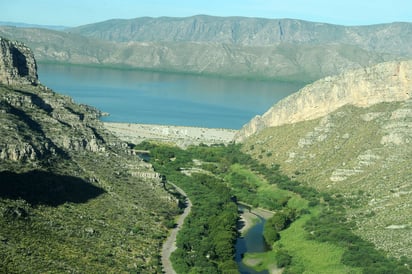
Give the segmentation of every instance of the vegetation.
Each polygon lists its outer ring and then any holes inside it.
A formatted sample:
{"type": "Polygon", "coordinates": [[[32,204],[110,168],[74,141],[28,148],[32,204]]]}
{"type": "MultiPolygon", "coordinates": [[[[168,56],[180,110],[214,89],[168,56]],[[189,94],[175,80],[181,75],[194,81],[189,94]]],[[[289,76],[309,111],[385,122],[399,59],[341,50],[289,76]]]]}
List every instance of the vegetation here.
{"type": "MultiPolygon", "coordinates": [[[[229,188],[224,184],[220,178],[209,174],[200,172],[186,173],[182,172],[193,164],[193,155],[201,151],[194,148],[186,151],[175,147],[165,145],[161,146],[155,146],[149,143],[141,143],[138,149],[150,149],[151,161],[157,171],[166,176],[167,180],[174,183],[185,190],[193,204],[191,214],[186,218],[184,226],[180,231],[177,238],[177,249],[172,255],[173,266],[178,273],[237,273],[237,266],[234,260],[234,248],[237,235],[237,221],[238,217],[237,206],[234,202],[229,188]]],[[[217,153],[197,155],[211,161],[217,161],[221,155],[217,153]]]]}
{"type": "Polygon", "coordinates": [[[106,273],[133,272],[157,273],[162,270],[158,254],[160,244],[167,234],[166,224],[177,212],[176,205],[156,197],[165,194],[161,189],[153,191],[150,185],[129,175],[114,174],[122,168],[113,165],[113,161],[100,156],[93,159],[83,158],[80,163],[89,170],[94,170],[93,176],[99,183],[93,183],[88,179],[90,174],[80,173],[78,177],[69,176],[79,170],[66,161],[65,174],[61,174],[61,169],[45,171],[29,171],[25,173],[5,171],[0,172],[0,262],[1,260],[0,272],[9,273],[19,273],[29,270],[33,273],[39,273],[51,271],[56,272],[106,273]],[[91,169],[95,159],[99,161],[99,170],[91,169]]]}
{"type": "Polygon", "coordinates": [[[364,273],[410,273],[411,271],[412,260],[404,258],[400,261],[393,258],[388,258],[383,252],[376,249],[372,244],[365,241],[351,231],[353,228],[351,224],[347,222],[341,212],[330,210],[325,210],[317,216],[312,218],[305,224],[305,229],[310,232],[308,237],[323,242],[330,242],[338,246],[344,247],[345,250],[342,256],[342,263],[350,266],[362,268],[364,273]]]}
{"type": "Polygon", "coordinates": [[[279,232],[285,229],[295,220],[296,216],[296,212],[294,209],[290,209],[285,207],[285,208],[279,211],[275,212],[274,216],[268,219],[265,224],[264,227],[264,231],[263,235],[267,244],[272,246],[272,244],[280,239],[280,235],[279,232]]]}
{"type": "Polygon", "coordinates": [[[147,166],[120,146],[120,142],[101,129],[94,112],[89,108],[75,104],[68,98],[41,87],[23,87],[16,88],[0,85],[0,174],[0,273],[161,273],[160,247],[168,232],[167,224],[178,212],[177,204],[163,188],[158,180],[138,176],[138,172],[154,174],[147,166]],[[93,137],[102,150],[93,152],[81,146],[93,137]],[[77,149],[69,149],[62,144],[65,140],[77,149]]]}
{"type": "Polygon", "coordinates": [[[370,243],[366,243],[352,232],[351,224],[344,216],[345,210],[352,201],[339,196],[326,193],[320,193],[314,189],[289,178],[280,172],[279,166],[275,165],[269,168],[259,163],[248,155],[241,152],[239,145],[219,146],[193,146],[184,151],[170,146],[160,146],[148,143],[142,143],[139,149],[150,149],[152,160],[158,171],[166,174],[168,179],[180,185],[196,203],[193,208],[197,208],[187,221],[178,239],[178,249],[173,255],[174,264],[179,273],[199,272],[212,270],[220,272],[234,271],[233,256],[233,243],[236,236],[233,225],[236,220],[231,196],[235,195],[237,199],[253,205],[275,210],[275,215],[265,223],[264,237],[273,250],[260,254],[246,254],[246,258],[252,258],[263,260],[258,269],[267,269],[276,262],[277,267],[285,267],[285,273],[299,273],[305,270],[320,273],[385,273],[380,271],[395,269],[401,274],[411,270],[406,258],[401,261],[387,258],[384,253],[376,250],[370,243]],[[373,263],[363,264],[358,263],[363,252],[369,252],[373,263]],[[217,222],[222,229],[215,228],[218,234],[210,232],[217,222]],[[360,249],[370,248],[355,254],[352,249],[360,249]],[[211,207],[219,209],[211,214],[211,207]],[[221,246],[217,249],[217,241],[221,242],[221,246]],[[233,211],[226,211],[221,208],[229,208],[233,211]],[[210,214],[201,215],[202,210],[210,214]],[[222,249],[225,252],[215,252],[222,249]],[[190,243],[196,243],[196,247],[190,243]]]}
{"type": "MultiPolygon", "coordinates": [[[[410,127],[404,127],[412,122],[410,116],[402,116],[397,113],[410,113],[412,104],[408,101],[377,104],[367,108],[345,106],[323,118],[266,129],[246,141],[242,149],[267,167],[271,167],[273,163],[282,163],[281,171],[294,181],[303,182],[305,186],[310,186],[321,192],[325,192],[333,198],[329,203],[335,203],[341,199],[345,200],[345,218],[357,224],[351,230],[357,235],[394,257],[411,256],[412,246],[409,240],[411,208],[408,203],[412,188],[409,169],[412,146],[406,143],[382,145],[381,141],[396,136],[397,140],[407,140],[411,134],[410,127]],[[266,152],[273,152],[270,157],[266,156],[266,152]],[[400,131],[399,135],[393,134],[400,131]]],[[[329,198],[326,194],[320,201],[329,198]]]]}
{"type": "MultiPolygon", "coordinates": [[[[164,190],[159,179],[142,179],[138,173],[153,174],[149,166],[145,165],[101,129],[95,121],[97,114],[91,110],[75,104],[67,98],[40,87],[13,90],[1,85],[0,92],[2,100],[0,115],[2,158],[0,169],[0,244],[0,272],[13,273],[29,269],[33,272],[100,272],[104,273],[131,272],[157,273],[161,271],[159,256],[161,245],[179,208],[166,191],[173,191],[168,187],[164,190]],[[21,157],[21,161],[14,161],[11,157],[21,157]],[[91,139],[96,141],[91,148],[91,139]]],[[[172,257],[176,270],[181,273],[199,272],[232,273],[237,271],[234,255],[234,243],[237,237],[236,224],[238,215],[235,200],[241,200],[254,206],[273,210],[277,213],[266,224],[265,237],[272,249],[264,254],[246,254],[246,258],[254,256],[261,258],[260,268],[268,268],[275,263],[290,273],[306,271],[318,273],[332,272],[377,273],[388,272],[391,268],[399,273],[410,273],[410,258],[391,259],[354,233],[352,219],[348,217],[347,211],[361,210],[368,192],[361,189],[348,195],[319,192],[298,180],[306,171],[293,170],[291,178],[282,173],[279,166],[270,162],[263,164],[241,151],[242,147],[234,144],[227,146],[194,146],[184,150],[171,146],[146,143],[139,145],[142,150],[150,150],[151,162],[157,171],[186,191],[193,203],[192,212],[178,237],[177,250],[172,257]]],[[[272,150],[270,155],[264,151],[263,160],[278,153],[272,150]]],[[[257,143],[253,149],[262,152],[257,143]]],[[[296,134],[300,134],[299,126],[295,126],[296,134]]]]}

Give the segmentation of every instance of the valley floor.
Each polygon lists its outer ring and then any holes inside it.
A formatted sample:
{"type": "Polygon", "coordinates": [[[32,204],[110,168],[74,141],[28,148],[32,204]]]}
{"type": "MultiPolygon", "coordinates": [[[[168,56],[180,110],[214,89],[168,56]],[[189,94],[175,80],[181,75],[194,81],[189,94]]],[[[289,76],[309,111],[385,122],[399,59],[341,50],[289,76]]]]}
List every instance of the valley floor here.
{"type": "Polygon", "coordinates": [[[137,144],[145,140],[151,140],[165,142],[174,143],[182,147],[186,147],[190,145],[197,145],[202,143],[207,145],[214,144],[228,144],[232,141],[237,130],[227,129],[178,126],[164,125],[144,124],[120,123],[113,123],[105,122],[104,127],[113,133],[122,140],[131,143],[137,144]]]}

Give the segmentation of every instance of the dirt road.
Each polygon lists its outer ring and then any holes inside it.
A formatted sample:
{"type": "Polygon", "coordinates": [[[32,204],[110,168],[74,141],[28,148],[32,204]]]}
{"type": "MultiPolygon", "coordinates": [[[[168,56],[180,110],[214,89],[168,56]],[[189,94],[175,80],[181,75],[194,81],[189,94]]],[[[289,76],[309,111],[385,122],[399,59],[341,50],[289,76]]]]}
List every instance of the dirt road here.
{"type": "Polygon", "coordinates": [[[169,184],[173,185],[179,193],[186,197],[187,206],[184,210],[183,214],[178,217],[177,221],[177,225],[171,232],[169,236],[163,245],[161,255],[161,259],[164,273],[169,274],[176,274],[173,268],[172,264],[170,260],[170,256],[175,249],[176,251],[176,239],[177,235],[183,224],[185,219],[189,214],[191,210],[192,204],[190,200],[187,197],[186,193],[182,189],[178,187],[174,184],[169,182],[169,184]]]}

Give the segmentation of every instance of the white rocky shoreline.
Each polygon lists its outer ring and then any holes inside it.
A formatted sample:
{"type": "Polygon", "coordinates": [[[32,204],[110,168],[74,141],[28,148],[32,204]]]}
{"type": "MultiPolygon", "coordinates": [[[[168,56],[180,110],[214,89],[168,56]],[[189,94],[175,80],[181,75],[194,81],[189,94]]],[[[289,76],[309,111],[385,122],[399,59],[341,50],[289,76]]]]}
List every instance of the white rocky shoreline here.
{"type": "Polygon", "coordinates": [[[203,143],[207,145],[216,144],[230,144],[238,130],[218,128],[205,128],[199,127],[179,126],[167,125],[145,124],[123,123],[104,122],[104,127],[123,141],[138,144],[145,140],[159,141],[162,142],[173,143],[181,147],[186,147],[190,145],[198,145],[203,143]]]}

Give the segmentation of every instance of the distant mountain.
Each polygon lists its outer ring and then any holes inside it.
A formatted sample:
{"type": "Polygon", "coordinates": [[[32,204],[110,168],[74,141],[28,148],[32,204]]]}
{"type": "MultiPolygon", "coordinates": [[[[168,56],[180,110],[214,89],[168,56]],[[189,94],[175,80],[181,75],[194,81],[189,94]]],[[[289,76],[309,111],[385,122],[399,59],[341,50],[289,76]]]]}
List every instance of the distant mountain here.
{"type": "Polygon", "coordinates": [[[279,164],[282,170],[292,177],[311,186],[334,195],[341,195],[352,201],[345,218],[356,225],[354,232],[395,257],[412,257],[412,237],[411,222],[412,206],[410,202],[412,196],[411,165],[412,145],[412,60],[401,62],[390,62],[359,70],[348,71],[340,75],[319,80],[277,103],[260,117],[256,117],[239,132],[238,140],[243,142],[245,150],[260,161],[268,165],[279,164]]]}
{"type": "Polygon", "coordinates": [[[24,28],[42,28],[46,29],[57,30],[61,31],[70,28],[65,26],[46,25],[32,24],[16,22],[8,22],[0,21],[0,26],[8,26],[24,28]]]}
{"type": "Polygon", "coordinates": [[[197,16],[185,18],[141,18],[129,20],[112,20],[71,29],[62,32],[43,29],[0,27],[0,35],[10,39],[22,41],[32,48],[39,61],[142,69],[249,78],[272,79],[290,81],[311,82],[326,76],[338,74],[349,69],[362,68],[386,61],[412,58],[412,23],[401,23],[356,27],[347,27],[288,19],[276,20],[236,17],[222,17],[197,16]]]}
{"type": "Polygon", "coordinates": [[[242,46],[272,46],[281,44],[306,45],[326,45],[335,44],[356,46],[368,51],[393,54],[412,55],[412,48],[405,45],[412,44],[412,23],[398,23],[364,26],[344,26],[290,19],[270,19],[239,17],[218,17],[199,15],[197,16],[180,18],[166,17],[154,18],[146,17],[126,20],[116,19],[69,29],[67,31],[88,37],[117,42],[199,42],[203,43],[208,42],[242,46]]]}
{"type": "Polygon", "coordinates": [[[106,131],[99,120],[100,112],[91,107],[74,103],[72,99],[54,92],[38,83],[35,59],[31,51],[20,43],[0,38],[0,245],[0,273],[43,273],[47,272],[62,273],[66,272],[89,273],[161,273],[161,265],[159,257],[161,244],[167,233],[166,222],[176,214],[178,209],[173,197],[161,187],[160,178],[150,165],[133,155],[127,145],[106,131]]]}

